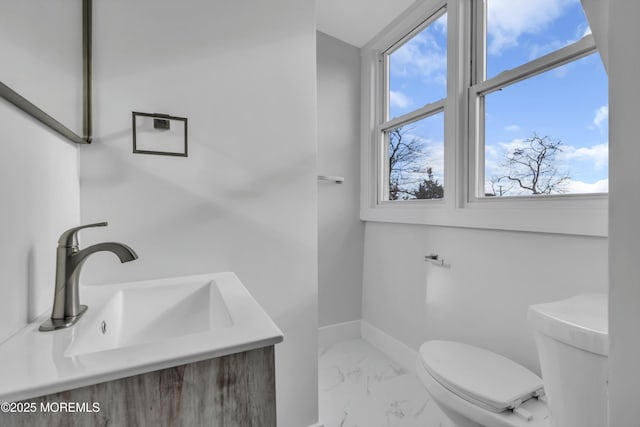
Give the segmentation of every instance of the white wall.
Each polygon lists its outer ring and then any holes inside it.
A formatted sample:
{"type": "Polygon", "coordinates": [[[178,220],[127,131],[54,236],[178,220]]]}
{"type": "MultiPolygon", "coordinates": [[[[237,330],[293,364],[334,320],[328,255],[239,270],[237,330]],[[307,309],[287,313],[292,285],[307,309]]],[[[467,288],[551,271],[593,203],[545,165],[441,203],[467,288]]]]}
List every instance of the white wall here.
{"type": "Polygon", "coordinates": [[[640,13],[640,2],[615,0],[610,2],[609,26],[610,138],[610,179],[609,230],[610,242],[609,255],[611,260],[610,269],[609,327],[610,335],[610,356],[609,405],[610,427],[638,426],[640,418],[640,407],[637,403],[640,398],[638,387],[640,380],[640,337],[637,329],[640,324],[640,263],[638,259],[640,252],[640,202],[638,164],[640,157],[640,145],[638,135],[638,100],[640,96],[640,83],[637,78],[640,67],[640,52],[638,48],[640,13]]]}
{"type": "Polygon", "coordinates": [[[343,176],[346,180],[342,184],[326,181],[318,181],[318,288],[319,326],[323,326],[361,319],[362,277],[364,224],[359,218],[359,173],[360,169],[359,134],[360,100],[360,49],[318,31],[317,36],[318,124],[318,174],[343,176]]]}
{"type": "Polygon", "coordinates": [[[75,132],[81,134],[82,124],[82,14],[81,1],[55,0],[44,1],[0,1],[0,57],[2,61],[0,80],[75,132]]]}
{"type": "MultiPolygon", "coordinates": [[[[50,307],[53,301],[55,273],[55,251],[59,235],[66,229],[79,224],[79,196],[77,147],[63,139],[4,100],[0,100],[0,188],[2,236],[0,240],[0,270],[2,274],[0,285],[0,343],[50,307]]],[[[5,2],[0,5],[0,55],[2,62],[0,80],[40,105],[57,118],[74,123],[81,118],[73,115],[80,105],[71,94],[79,87],[66,76],[70,63],[80,63],[81,51],[72,42],[64,53],[55,48],[55,42],[72,40],[79,31],[80,23],[74,10],[78,5],[60,0],[49,2],[5,2]],[[61,15],[54,26],[51,17],[51,8],[61,15]]]]}
{"type": "Polygon", "coordinates": [[[607,239],[545,234],[367,222],[365,236],[363,304],[363,319],[416,350],[422,342],[431,339],[459,340],[493,350],[517,361],[539,373],[539,367],[533,334],[526,319],[528,305],[565,298],[581,292],[607,290],[607,239]],[[424,261],[424,255],[437,252],[451,268],[436,267],[424,261]]]}
{"type": "Polygon", "coordinates": [[[3,229],[0,241],[0,270],[2,274],[0,285],[0,342],[51,307],[54,293],[56,248],[59,235],[66,229],[79,224],[79,198],[77,148],[30,118],[13,106],[0,100],[0,197],[2,204],[0,211],[0,223],[3,229]]]}
{"type": "Polygon", "coordinates": [[[96,107],[94,144],[81,148],[81,221],[109,220],[110,228],[84,231],[82,244],[108,239],[128,243],[139,255],[137,262],[121,264],[110,254],[101,254],[86,263],[81,281],[95,283],[220,271],[234,271],[284,332],[284,342],[276,346],[276,358],[279,426],[301,427],[317,422],[317,289],[316,74],[314,9],[313,0],[225,1],[116,0],[94,3],[94,58],[96,107]],[[160,112],[189,118],[189,158],[132,154],[131,111],[160,112]]]}

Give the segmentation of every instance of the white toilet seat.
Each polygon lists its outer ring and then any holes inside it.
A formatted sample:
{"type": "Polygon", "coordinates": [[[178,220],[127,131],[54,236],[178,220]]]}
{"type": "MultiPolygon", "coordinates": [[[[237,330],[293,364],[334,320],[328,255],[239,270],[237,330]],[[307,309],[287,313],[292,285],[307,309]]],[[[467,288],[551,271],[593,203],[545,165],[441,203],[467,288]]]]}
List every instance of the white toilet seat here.
{"type": "Polygon", "coordinates": [[[459,342],[434,340],[424,343],[420,349],[420,357],[425,368],[439,383],[452,392],[469,401],[493,412],[500,412],[518,407],[521,403],[533,397],[544,393],[542,379],[524,367],[505,357],[481,348],[459,342]]]}
{"type": "Polygon", "coordinates": [[[433,341],[423,344],[417,362],[417,373],[436,403],[451,416],[451,412],[458,414],[480,425],[495,427],[550,427],[549,412],[546,404],[531,396],[542,387],[542,380],[525,368],[506,358],[479,348],[460,343],[444,341],[433,341]],[[525,401],[519,406],[534,417],[529,422],[506,407],[518,406],[520,398],[525,401]]]}

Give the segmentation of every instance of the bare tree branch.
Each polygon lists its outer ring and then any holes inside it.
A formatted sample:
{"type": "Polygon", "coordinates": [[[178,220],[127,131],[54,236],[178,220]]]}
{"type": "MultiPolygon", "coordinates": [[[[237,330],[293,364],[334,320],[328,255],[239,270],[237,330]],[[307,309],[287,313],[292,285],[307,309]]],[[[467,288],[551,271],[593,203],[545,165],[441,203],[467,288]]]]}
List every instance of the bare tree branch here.
{"type": "Polygon", "coordinates": [[[515,149],[506,155],[506,160],[503,166],[509,170],[508,174],[502,177],[496,177],[496,184],[503,179],[510,180],[523,189],[529,191],[534,195],[543,194],[565,193],[567,190],[565,184],[570,178],[569,172],[560,174],[555,162],[557,154],[563,151],[561,140],[553,140],[546,136],[541,137],[534,133],[532,137],[524,141],[527,145],[515,149]]]}
{"type": "Polygon", "coordinates": [[[406,133],[412,129],[400,127],[389,131],[388,135],[389,185],[389,200],[424,198],[443,198],[443,186],[434,178],[432,168],[426,166],[425,144],[419,137],[409,137],[406,133]],[[427,179],[423,178],[426,173],[427,179]]]}

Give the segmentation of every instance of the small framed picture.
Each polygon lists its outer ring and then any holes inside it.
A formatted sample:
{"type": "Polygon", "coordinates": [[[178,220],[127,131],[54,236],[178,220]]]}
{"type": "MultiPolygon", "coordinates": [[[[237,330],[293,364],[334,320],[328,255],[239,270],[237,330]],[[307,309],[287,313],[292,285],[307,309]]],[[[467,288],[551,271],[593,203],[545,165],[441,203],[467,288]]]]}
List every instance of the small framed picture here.
{"type": "Polygon", "coordinates": [[[187,118],[173,116],[165,114],[153,113],[132,112],[133,144],[133,153],[163,155],[188,157],[187,132],[187,118]]]}

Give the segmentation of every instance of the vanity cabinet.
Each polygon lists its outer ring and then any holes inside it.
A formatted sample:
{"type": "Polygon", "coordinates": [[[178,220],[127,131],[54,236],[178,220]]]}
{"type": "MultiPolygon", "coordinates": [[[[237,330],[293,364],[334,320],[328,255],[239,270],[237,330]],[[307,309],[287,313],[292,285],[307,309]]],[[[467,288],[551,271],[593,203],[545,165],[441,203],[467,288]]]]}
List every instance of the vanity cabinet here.
{"type": "Polygon", "coordinates": [[[131,426],[142,427],[198,427],[202,426],[223,427],[276,427],[274,346],[269,346],[155,371],[69,390],[13,403],[15,409],[23,412],[0,412],[0,425],[4,427],[50,427],[54,426],[75,427],[131,426]]]}

